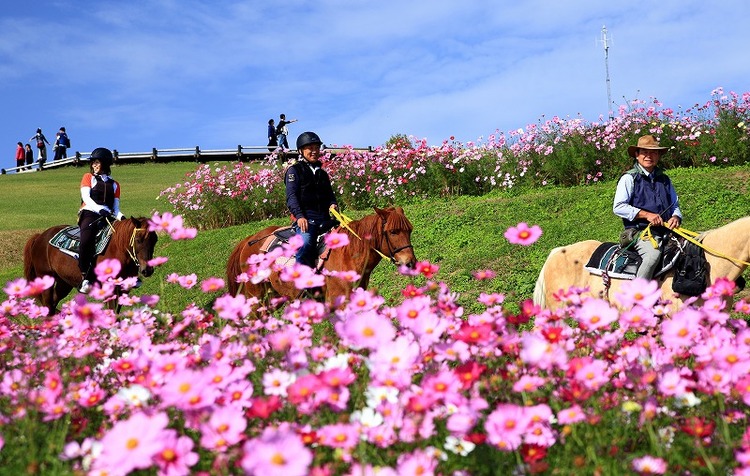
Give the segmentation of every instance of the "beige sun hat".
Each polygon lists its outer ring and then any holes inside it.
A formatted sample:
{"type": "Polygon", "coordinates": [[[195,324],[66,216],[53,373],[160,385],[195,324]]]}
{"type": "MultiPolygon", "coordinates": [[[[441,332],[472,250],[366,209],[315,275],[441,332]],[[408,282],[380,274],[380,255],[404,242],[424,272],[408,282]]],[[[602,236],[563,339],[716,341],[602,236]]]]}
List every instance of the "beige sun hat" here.
{"type": "Polygon", "coordinates": [[[634,158],[637,156],[637,149],[646,149],[666,151],[669,148],[660,146],[658,140],[652,135],[646,135],[639,138],[636,145],[628,146],[628,155],[634,158]]]}

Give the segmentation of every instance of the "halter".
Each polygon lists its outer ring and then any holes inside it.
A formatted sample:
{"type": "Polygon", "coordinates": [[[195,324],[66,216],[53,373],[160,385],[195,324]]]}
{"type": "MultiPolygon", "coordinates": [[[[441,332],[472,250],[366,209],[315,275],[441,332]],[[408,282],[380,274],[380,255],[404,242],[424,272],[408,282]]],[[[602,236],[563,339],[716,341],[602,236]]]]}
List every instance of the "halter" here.
{"type": "MultiPolygon", "coordinates": [[[[394,249],[386,232],[386,221],[383,219],[382,230],[382,234],[387,244],[390,256],[387,256],[377,249],[371,246],[369,247],[382,257],[382,258],[387,259],[396,265],[395,254],[405,249],[410,248],[414,249],[411,243],[407,245],[394,249]]],[[[340,222],[343,227],[349,231],[356,237],[362,241],[362,239],[349,225],[353,220],[337,211],[336,209],[330,209],[331,214],[340,222]]]]}

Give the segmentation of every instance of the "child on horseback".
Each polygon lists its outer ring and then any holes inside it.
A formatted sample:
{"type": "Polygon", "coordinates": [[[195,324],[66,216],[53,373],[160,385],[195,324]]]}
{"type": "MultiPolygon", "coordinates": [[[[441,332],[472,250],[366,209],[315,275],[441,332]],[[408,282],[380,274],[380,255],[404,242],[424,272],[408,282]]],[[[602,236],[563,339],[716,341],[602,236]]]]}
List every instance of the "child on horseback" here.
{"type": "Polygon", "coordinates": [[[112,216],[119,220],[125,218],[120,210],[120,184],[110,176],[113,159],[112,153],[109,149],[100,147],[93,150],[90,157],[90,171],[83,175],[80,187],[82,204],[79,210],[79,218],[78,223],[80,230],[79,268],[82,275],[82,283],[79,289],[81,293],[88,293],[92,283],[97,279],[94,273],[96,237],[97,233],[106,223],[106,218],[112,216]]]}
{"type": "Polygon", "coordinates": [[[296,261],[314,268],[317,256],[316,249],[318,236],[324,233],[335,224],[331,217],[329,210],[338,207],[329,176],[319,160],[322,141],[315,132],[304,132],[297,139],[296,143],[301,159],[287,169],[285,174],[286,198],[287,206],[295,221],[293,228],[303,239],[303,244],[296,254],[296,261]]]}

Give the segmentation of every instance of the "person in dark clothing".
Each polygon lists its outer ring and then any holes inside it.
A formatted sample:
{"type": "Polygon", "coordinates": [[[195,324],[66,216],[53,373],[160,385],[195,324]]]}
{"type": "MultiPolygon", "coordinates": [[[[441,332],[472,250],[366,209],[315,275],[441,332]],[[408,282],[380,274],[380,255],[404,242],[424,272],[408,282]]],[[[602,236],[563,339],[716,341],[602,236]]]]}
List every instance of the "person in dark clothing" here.
{"type": "Polygon", "coordinates": [[[613,205],[613,212],[622,219],[626,229],[643,230],[650,225],[652,234],[658,246],[654,247],[650,240],[638,238],[634,247],[643,260],[635,276],[651,280],[660,260],[662,251],[661,243],[669,234],[671,230],[681,225],[682,215],[679,206],[679,199],[669,178],[658,166],[661,156],[668,148],[660,146],[658,141],[651,134],[638,138],[637,145],[628,147],[628,154],[637,160],[633,168],[627,172],[619,179],[613,205]]]}
{"type": "Polygon", "coordinates": [[[303,240],[303,244],[297,252],[295,257],[298,262],[314,268],[317,257],[316,249],[318,237],[337,224],[330,216],[330,209],[338,209],[337,199],[334,194],[329,176],[323,168],[319,159],[322,142],[318,135],[313,132],[304,132],[297,139],[297,147],[301,158],[287,169],[285,175],[286,197],[286,203],[294,221],[293,227],[303,240]]]}
{"type": "Polygon", "coordinates": [[[80,210],[78,223],[80,230],[79,268],[82,274],[82,281],[80,292],[87,293],[96,279],[94,268],[96,259],[95,255],[96,235],[101,228],[106,225],[106,218],[113,217],[119,220],[125,218],[120,210],[120,187],[118,182],[111,178],[111,166],[113,162],[113,156],[111,150],[104,148],[97,148],[92,151],[90,158],[90,171],[83,175],[80,187],[81,198],[82,202],[80,210]]]}
{"type": "Polygon", "coordinates": [[[27,171],[32,169],[31,165],[32,165],[34,160],[34,156],[33,151],[31,146],[29,143],[25,144],[25,157],[26,167],[27,171]]]}
{"type": "Polygon", "coordinates": [[[268,136],[268,150],[271,151],[275,150],[278,146],[276,128],[274,124],[274,119],[269,119],[268,124],[268,130],[267,134],[268,136]]]}
{"type": "Polygon", "coordinates": [[[61,127],[58,132],[56,136],[55,145],[54,149],[55,153],[53,160],[59,160],[67,158],[67,150],[70,146],[70,141],[65,129],[65,127],[61,127]]]}

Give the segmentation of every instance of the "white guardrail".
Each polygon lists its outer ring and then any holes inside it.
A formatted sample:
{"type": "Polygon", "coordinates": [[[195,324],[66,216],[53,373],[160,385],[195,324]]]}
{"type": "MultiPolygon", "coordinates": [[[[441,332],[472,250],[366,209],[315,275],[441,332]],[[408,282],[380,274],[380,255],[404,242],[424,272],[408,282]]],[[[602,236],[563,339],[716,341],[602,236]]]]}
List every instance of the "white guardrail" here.
{"type": "MultiPolygon", "coordinates": [[[[181,148],[159,149],[154,148],[148,152],[121,152],[113,150],[116,164],[142,160],[155,161],[163,160],[168,161],[178,160],[202,162],[202,157],[211,157],[215,160],[221,156],[226,160],[235,160],[248,159],[259,160],[271,154],[274,150],[266,146],[245,146],[239,145],[235,148],[229,149],[202,149],[198,146],[191,148],[181,148]]],[[[40,164],[38,160],[29,165],[17,167],[0,168],[0,174],[17,173],[26,173],[72,165],[78,165],[89,160],[91,152],[76,152],[69,157],[58,160],[47,160],[44,164],[40,164]]],[[[297,151],[292,149],[278,153],[283,157],[290,155],[298,155],[297,151]]],[[[372,147],[366,148],[355,148],[353,150],[372,151],[372,147]]],[[[340,148],[328,148],[334,152],[344,150],[340,148]]]]}

